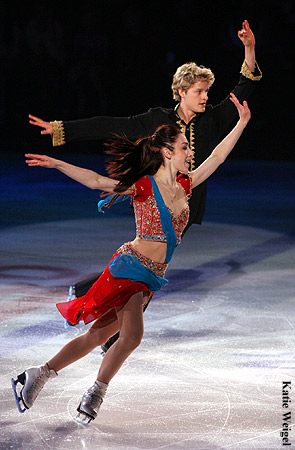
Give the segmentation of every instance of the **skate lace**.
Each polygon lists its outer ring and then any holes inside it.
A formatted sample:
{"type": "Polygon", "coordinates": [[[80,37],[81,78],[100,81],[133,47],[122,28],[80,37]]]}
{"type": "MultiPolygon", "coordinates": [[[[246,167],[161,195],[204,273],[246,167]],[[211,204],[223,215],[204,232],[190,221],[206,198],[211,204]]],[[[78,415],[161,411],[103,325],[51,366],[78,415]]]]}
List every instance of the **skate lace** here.
{"type": "Polygon", "coordinates": [[[101,404],[103,400],[101,395],[93,390],[94,389],[89,389],[85,395],[86,398],[85,399],[87,402],[88,406],[97,412],[97,410],[101,404]]]}
{"type": "Polygon", "coordinates": [[[44,386],[43,377],[44,379],[44,374],[41,373],[41,374],[36,377],[32,384],[31,391],[32,389],[32,397],[33,401],[34,401],[44,386]]]}

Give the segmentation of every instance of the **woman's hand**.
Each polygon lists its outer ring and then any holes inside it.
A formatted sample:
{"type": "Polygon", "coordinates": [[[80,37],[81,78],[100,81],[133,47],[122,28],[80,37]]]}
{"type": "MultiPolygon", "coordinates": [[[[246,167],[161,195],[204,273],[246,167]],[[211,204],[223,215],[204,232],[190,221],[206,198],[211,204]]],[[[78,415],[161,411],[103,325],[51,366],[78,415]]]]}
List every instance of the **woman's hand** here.
{"type": "MultiPolygon", "coordinates": [[[[117,185],[119,181],[101,175],[91,170],[82,168],[68,163],[64,161],[57,159],[46,156],[48,155],[32,154],[25,154],[26,158],[26,162],[29,167],[37,166],[47,168],[53,168],[58,170],[70,178],[82,184],[91,189],[97,189],[108,192],[113,192],[117,185]]],[[[126,191],[127,195],[130,193],[126,191]]]]}
{"type": "Polygon", "coordinates": [[[43,128],[44,128],[41,132],[42,135],[51,134],[52,136],[53,132],[53,128],[50,122],[43,121],[43,120],[30,114],[29,115],[29,119],[30,117],[29,123],[36,126],[43,128]]]}
{"type": "Polygon", "coordinates": [[[238,36],[240,40],[241,40],[245,47],[254,47],[255,45],[255,38],[253,33],[251,29],[247,20],[245,20],[242,25],[242,29],[239,31],[238,32],[238,36]]]}
{"type": "Polygon", "coordinates": [[[243,101],[243,104],[240,104],[240,103],[236,96],[232,93],[230,95],[230,100],[233,102],[237,109],[239,114],[240,122],[241,122],[246,125],[249,121],[251,117],[251,113],[247,103],[246,101],[243,101]]]}
{"type": "Polygon", "coordinates": [[[199,166],[195,170],[190,173],[192,180],[192,187],[194,188],[208,178],[217,168],[222,163],[223,163],[234,147],[251,117],[251,114],[246,101],[243,101],[243,104],[240,104],[236,96],[232,92],[230,95],[230,100],[233,102],[237,109],[239,114],[239,120],[235,126],[219,144],[215,148],[212,152],[210,156],[199,166]]]}
{"type": "Polygon", "coordinates": [[[25,157],[28,158],[25,162],[26,162],[28,166],[38,166],[48,168],[56,168],[55,162],[58,161],[54,159],[45,155],[33,154],[25,154],[25,157]]]}

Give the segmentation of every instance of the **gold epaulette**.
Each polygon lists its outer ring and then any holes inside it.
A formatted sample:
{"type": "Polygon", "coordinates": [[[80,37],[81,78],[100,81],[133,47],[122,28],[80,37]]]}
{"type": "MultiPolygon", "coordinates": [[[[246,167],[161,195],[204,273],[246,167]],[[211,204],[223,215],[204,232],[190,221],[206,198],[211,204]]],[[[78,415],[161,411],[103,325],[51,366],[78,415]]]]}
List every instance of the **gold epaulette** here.
{"type": "Polygon", "coordinates": [[[60,146],[65,144],[65,137],[64,126],[63,121],[56,121],[50,122],[53,128],[52,141],[53,146],[60,146]]]}
{"type": "Polygon", "coordinates": [[[253,74],[250,70],[247,65],[246,61],[245,59],[242,65],[240,73],[245,77],[254,81],[259,81],[262,77],[262,73],[256,61],[255,62],[257,70],[258,68],[259,74],[260,75],[253,75],[253,74]]]}

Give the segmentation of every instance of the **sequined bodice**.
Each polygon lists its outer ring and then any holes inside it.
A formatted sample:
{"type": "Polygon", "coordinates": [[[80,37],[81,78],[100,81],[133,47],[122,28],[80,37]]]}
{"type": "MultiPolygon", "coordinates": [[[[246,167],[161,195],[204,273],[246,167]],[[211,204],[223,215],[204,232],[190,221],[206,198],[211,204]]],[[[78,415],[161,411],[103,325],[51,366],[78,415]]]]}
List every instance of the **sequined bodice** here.
{"type": "MultiPolygon", "coordinates": [[[[160,217],[160,213],[155,199],[150,179],[147,177],[143,177],[135,183],[134,203],[134,207],[136,226],[136,236],[142,239],[155,241],[166,242],[166,236],[162,228],[160,217]]],[[[178,216],[173,215],[170,210],[172,223],[176,235],[177,243],[178,245],[180,242],[182,233],[189,219],[189,207],[188,203],[178,216]]],[[[191,187],[190,184],[190,180],[182,175],[177,180],[183,187],[187,196],[189,196],[191,187]]]]}

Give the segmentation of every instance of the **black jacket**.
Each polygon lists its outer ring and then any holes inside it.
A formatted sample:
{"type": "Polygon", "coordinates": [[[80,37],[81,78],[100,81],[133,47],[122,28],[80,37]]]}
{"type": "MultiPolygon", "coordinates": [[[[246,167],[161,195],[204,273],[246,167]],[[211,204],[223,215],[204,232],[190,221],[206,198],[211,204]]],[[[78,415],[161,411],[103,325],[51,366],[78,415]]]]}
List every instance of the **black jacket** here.
{"type": "MultiPolygon", "coordinates": [[[[228,97],[215,106],[210,105],[206,106],[205,112],[198,114],[188,125],[181,121],[175,110],[159,107],[150,109],[145,113],[133,116],[125,117],[116,117],[100,116],[87,119],[63,122],[65,136],[65,142],[71,142],[80,140],[109,139],[114,133],[119,134],[124,134],[132,140],[151,135],[157,127],[163,124],[175,124],[182,127],[190,144],[191,148],[194,152],[194,168],[199,166],[210,154],[214,148],[222,139],[234,120],[238,117],[236,108],[228,97]],[[191,129],[195,138],[192,139],[191,129]]],[[[207,185],[205,181],[193,190],[193,194],[190,200],[190,216],[189,223],[186,229],[193,223],[201,224],[204,213],[206,199],[207,185]]],[[[251,96],[258,82],[241,75],[238,83],[232,91],[240,101],[246,100],[251,96]]]]}

